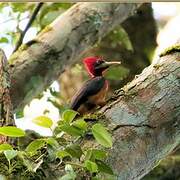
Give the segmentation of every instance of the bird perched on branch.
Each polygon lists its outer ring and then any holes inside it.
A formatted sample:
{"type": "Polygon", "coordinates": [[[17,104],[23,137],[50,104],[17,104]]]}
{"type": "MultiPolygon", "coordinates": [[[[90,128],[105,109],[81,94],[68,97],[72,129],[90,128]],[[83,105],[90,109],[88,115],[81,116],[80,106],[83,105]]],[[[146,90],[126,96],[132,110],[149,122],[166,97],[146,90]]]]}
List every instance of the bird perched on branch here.
{"type": "Polygon", "coordinates": [[[101,106],[105,105],[105,100],[108,89],[108,82],[103,76],[103,72],[111,66],[114,65],[118,65],[122,63],[120,62],[108,62],[99,57],[88,57],[84,59],[83,62],[87,71],[91,78],[83,84],[83,85],[80,89],[74,96],[72,99],[71,105],[71,109],[72,109],[79,112],[81,114],[85,114],[89,112],[94,109],[97,105],[101,106]]]}

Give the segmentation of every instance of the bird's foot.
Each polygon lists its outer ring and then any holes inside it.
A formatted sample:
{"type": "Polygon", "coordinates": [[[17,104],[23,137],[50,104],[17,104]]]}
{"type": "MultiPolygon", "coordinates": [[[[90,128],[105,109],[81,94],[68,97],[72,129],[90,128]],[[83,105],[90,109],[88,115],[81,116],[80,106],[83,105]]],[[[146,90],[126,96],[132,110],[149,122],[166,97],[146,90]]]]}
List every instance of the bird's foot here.
{"type": "Polygon", "coordinates": [[[126,94],[125,93],[125,92],[122,88],[117,90],[115,92],[114,90],[114,95],[119,96],[126,94]]]}
{"type": "Polygon", "coordinates": [[[115,100],[120,96],[121,96],[125,95],[125,91],[123,89],[119,89],[115,91],[114,91],[113,95],[108,99],[108,101],[115,100]]]}

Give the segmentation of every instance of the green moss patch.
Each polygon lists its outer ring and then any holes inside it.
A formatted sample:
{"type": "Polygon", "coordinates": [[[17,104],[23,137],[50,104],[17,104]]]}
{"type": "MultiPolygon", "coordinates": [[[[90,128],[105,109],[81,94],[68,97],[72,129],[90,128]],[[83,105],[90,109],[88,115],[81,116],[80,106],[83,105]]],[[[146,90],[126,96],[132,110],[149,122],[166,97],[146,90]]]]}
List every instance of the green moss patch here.
{"type": "Polygon", "coordinates": [[[170,47],[165,49],[159,56],[161,57],[175,52],[180,52],[180,44],[176,44],[170,47]]]}

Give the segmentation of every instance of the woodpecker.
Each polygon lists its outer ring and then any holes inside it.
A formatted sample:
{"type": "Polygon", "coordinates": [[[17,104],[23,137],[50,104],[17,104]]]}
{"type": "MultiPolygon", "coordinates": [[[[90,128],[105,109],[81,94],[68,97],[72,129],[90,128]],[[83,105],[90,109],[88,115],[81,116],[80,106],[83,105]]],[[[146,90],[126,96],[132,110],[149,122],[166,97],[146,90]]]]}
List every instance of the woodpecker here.
{"type": "Polygon", "coordinates": [[[88,57],[83,60],[83,62],[85,67],[90,77],[90,79],[86,81],[76,94],[74,95],[72,99],[70,108],[74,110],[79,112],[82,115],[90,112],[97,106],[101,106],[105,105],[105,101],[106,95],[108,91],[108,81],[103,77],[104,71],[108,69],[109,67],[113,65],[118,65],[122,63],[120,62],[108,62],[104,60],[100,57],[88,57]]]}

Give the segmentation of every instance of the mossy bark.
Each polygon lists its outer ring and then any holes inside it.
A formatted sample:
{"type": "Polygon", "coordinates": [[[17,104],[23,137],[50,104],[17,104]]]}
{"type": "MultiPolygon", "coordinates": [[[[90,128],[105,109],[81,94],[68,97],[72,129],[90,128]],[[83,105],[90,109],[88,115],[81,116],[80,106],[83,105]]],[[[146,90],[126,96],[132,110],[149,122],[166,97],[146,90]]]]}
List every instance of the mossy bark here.
{"type": "Polygon", "coordinates": [[[171,54],[161,57],[159,63],[155,65],[153,64],[143,70],[143,72],[130,83],[123,88],[124,94],[119,95],[115,101],[111,102],[102,109],[100,113],[104,114],[106,119],[108,119],[111,124],[109,125],[113,132],[114,142],[113,147],[110,151],[110,155],[108,162],[116,172],[120,180],[128,179],[128,180],[141,178],[157,165],[158,162],[172,152],[174,148],[180,144],[180,79],[179,81],[180,73],[180,52],[172,52],[171,54]]]}

